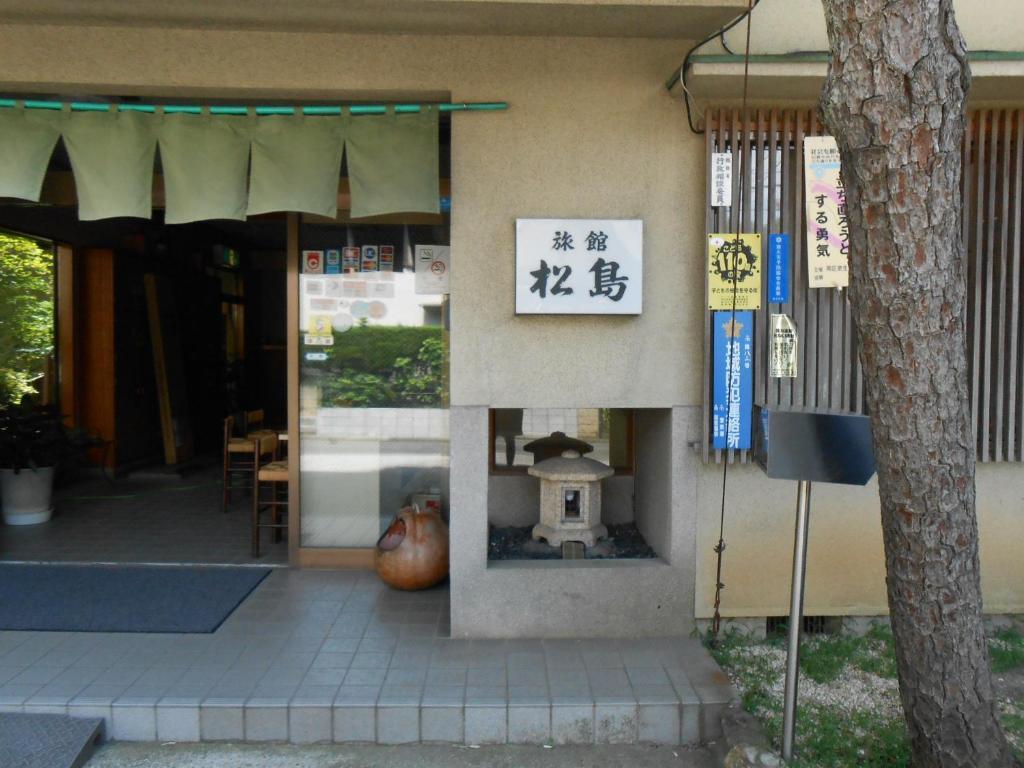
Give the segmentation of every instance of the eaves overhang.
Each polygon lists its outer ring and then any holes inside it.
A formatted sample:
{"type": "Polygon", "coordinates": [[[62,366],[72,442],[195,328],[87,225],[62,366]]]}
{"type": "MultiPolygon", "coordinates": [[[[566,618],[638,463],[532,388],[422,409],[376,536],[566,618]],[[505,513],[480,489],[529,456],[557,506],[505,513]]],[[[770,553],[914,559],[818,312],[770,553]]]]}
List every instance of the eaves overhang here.
{"type": "Polygon", "coordinates": [[[533,0],[88,0],[0,0],[0,23],[39,24],[62,26],[107,26],[376,34],[554,36],[696,39],[707,36],[746,10],[747,0],[533,0]]]}
{"type": "MultiPolygon", "coordinates": [[[[751,55],[749,67],[748,99],[758,101],[805,102],[818,100],[828,69],[829,55],[826,51],[786,54],[751,55]]],[[[968,53],[973,80],[968,100],[972,103],[1021,104],[1024,100],[1024,51],[975,51],[968,53]]],[[[744,59],[742,55],[712,54],[693,56],[686,86],[693,97],[707,103],[739,101],[743,96],[744,59]]],[[[677,80],[671,87],[678,96],[679,85],[677,80]]]]}

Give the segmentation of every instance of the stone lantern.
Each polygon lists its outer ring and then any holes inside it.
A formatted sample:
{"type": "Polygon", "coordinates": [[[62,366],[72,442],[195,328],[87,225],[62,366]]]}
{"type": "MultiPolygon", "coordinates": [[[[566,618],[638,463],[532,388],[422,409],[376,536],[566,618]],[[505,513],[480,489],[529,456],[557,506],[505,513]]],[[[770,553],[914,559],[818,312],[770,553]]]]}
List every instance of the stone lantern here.
{"type": "Polygon", "coordinates": [[[601,480],[613,474],[612,468],[598,461],[582,457],[578,451],[566,450],[559,456],[544,460],[528,469],[529,474],[540,478],[540,523],[534,526],[532,533],[533,539],[545,539],[550,546],[560,547],[563,541],[580,541],[586,546],[593,546],[599,539],[607,536],[607,529],[601,522],[601,480]]]}

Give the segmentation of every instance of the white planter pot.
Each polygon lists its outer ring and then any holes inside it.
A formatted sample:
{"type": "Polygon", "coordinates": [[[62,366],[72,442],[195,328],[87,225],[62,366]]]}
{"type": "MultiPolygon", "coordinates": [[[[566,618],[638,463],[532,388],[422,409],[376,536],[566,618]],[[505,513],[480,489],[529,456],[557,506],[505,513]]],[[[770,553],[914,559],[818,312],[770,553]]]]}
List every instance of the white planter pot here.
{"type": "Polygon", "coordinates": [[[2,507],[4,521],[9,525],[31,525],[48,521],[52,513],[52,494],[54,471],[52,467],[34,469],[23,469],[17,473],[10,469],[0,469],[0,500],[2,507]]]}

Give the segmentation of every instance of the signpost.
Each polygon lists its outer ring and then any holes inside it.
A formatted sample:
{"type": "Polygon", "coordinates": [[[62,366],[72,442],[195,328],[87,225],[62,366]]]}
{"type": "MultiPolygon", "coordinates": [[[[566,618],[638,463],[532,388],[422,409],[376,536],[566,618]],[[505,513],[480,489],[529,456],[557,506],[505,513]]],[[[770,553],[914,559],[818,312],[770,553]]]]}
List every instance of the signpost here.
{"type": "Polygon", "coordinates": [[[783,760],[792,760],[795,729],[799,663],[799,650],[802,627],[811,482],[865,485],[876,472],[868,417],[858,414],[817,409],[758,406],[755,410],[755,433],[754,458],[770,478],[798,480],[795,536],[784,696],[783,760]]]}
{"type": "Polygon", "coordinates": [[[638,220],[548,219],[517,219],[516,224],[516,263],[515,314],[639,315],[642,310],[643,276],[643,222],[638,220]]]}

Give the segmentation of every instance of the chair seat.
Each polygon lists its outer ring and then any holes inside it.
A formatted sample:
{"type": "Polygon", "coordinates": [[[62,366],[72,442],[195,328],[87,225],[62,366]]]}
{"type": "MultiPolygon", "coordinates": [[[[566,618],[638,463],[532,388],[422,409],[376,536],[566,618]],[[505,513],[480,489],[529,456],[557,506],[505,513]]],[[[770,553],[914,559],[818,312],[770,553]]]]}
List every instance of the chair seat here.
{"type": "Polygon", "coordinates": [[[256,446],[256,440],[260,440],[261,453],[268,453],[273,451],[277,444],[277,433],[273,430],[259,430],[249,433],[244,437],[233,437],[229,439],[227,449],[229,453],[252,453],[256,446]]]}
{"type": "Polygon", "coordinates": [[[288,465],[287,460],[280,460],[267,463],[259,468],[258,477],[259,481],[274,482],[287,482],[289,478],[288,465]]]}

